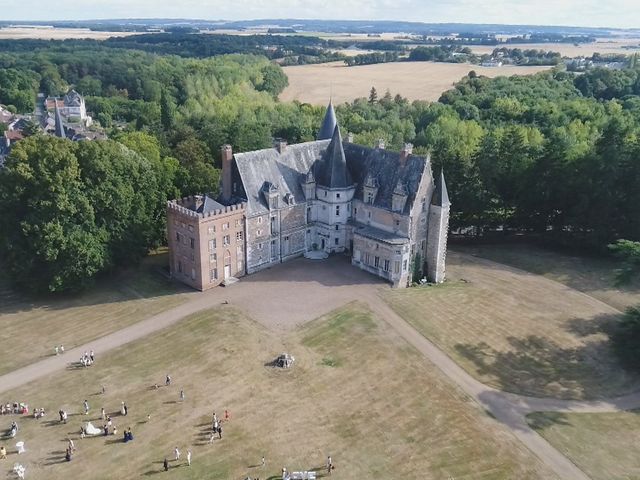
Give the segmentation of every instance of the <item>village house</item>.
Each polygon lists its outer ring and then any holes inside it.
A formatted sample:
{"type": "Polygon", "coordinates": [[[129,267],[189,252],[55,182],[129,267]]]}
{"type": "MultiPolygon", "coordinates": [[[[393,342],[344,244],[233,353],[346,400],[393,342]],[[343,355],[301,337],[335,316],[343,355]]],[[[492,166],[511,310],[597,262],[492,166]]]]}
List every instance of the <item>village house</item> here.
{"type": "Polygon", "coordinates": [[[290,145],[282,140],[276,141],[274,148],[234,154],[230,145],[222,146],[222,193],[215,202],[205,195],[169,202],[167,212],[171,272],[173,277],[202,290],[218,285],[233,277],[250,274],[302,255],[312,258],[322,258],[334,253],[349,254],[353,265],[385,279],[396,287],[406,287],[414,277],[425,276],[431,282],[443,282],[444,276],[450,203],[443,174],[434,178],[429,157],[413,155],[411,144],[406,144],[400,152],[387,151],[382,141],[372,148],[343,141],[333,107],[330,103],[316,141],[290,145]],[[232,231],[221,251],[219,245],[220,223],[232,231]],[[211,233],[205,225],[216,223],[211,233]]]}

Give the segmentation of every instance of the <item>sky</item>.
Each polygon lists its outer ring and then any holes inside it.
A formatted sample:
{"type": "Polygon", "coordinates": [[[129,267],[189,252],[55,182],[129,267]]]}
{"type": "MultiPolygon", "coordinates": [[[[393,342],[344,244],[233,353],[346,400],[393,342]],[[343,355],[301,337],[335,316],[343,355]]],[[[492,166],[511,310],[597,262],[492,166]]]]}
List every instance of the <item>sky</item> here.
{"type": "Polygon", "coordinates": [[[590,26],[628,28],[640,28],[640,0],[20,0],[0,0],[0,10],[3,20],[73,20],[119,18],[186,18],[212,20],[218,19],[235,20],[270,18],[405,20],[432,23],[450,22],[590,26]]]}

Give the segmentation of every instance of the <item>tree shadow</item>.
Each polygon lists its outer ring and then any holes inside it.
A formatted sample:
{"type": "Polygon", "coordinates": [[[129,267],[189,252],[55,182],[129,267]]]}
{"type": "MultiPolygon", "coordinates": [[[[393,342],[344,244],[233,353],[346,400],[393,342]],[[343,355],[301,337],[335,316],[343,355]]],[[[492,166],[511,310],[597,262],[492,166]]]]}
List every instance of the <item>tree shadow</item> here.
{"type": "Polygon", "coordinates": [[[568,419],[568,415],[566,413],[558,412],[534,412],[526,416],[527,424],[536,431],[540,431],[557,425],[568,426],[572,425],[568,419]]]}
{"type": "Polygon", "coordinates": [[[474,344],[458,344],[454,346],[456,352],[475,366],[477,375],[489,377],[497,388],[509,392],[534,396],[581,399],[598,398],[627,393],[640,388],[640,375],[625,369],[619,361],[613,350],[609,335],[620,316],[607,314],[585,319],[574,319],[567,322],[566,330],[584,340],[580,346],[563,346],[548,338],[537,335],[529,335],[523,338],[511,336],[506,339],[509,345],[507,349],[499,350],[485,342],[474,344]]]}

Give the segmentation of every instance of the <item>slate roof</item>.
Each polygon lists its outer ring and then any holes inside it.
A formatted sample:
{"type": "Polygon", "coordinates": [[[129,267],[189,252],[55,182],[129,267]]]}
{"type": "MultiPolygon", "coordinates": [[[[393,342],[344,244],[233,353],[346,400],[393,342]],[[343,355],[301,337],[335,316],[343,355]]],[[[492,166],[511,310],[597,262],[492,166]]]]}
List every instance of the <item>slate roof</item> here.
{"type": "Polygon", "coordinates": [[[82,98],[79,93],[74,90],[71,90],[66,94],[64,98],[64,102],[65,106],[81,107],[82,98]]]}
{"type": "Polygon", "coordinates": [[[317,140],[327,140],[332,138],[335,129],[337,125],[337,120],[334,108],[331,101],[330,101],[327,108],[322,124],[317,136],[317,140]]]}
{"type": "Polygon", "coordinates": [[[66,134],[61,115],[60,110],[56,105],[55,112],[55,136],[62,138],[66,138],[66,134]]]}
{"type": "Polygon", "coordinates": [[[355,194],[356,198],[363,199],[363,185],[367,176],[377,184],[378,190],[373,204],[377,207],[391,210],[393,193],[399,183],[403,186],[407,195],[407,199],[403,213],[409,213],[415,199],[422,175],[429,162],[427,158],[414,155],[409,155],[402,166],[400,162],[400,153],[376,148],[372,148],[345,142],[344,149],[348,167],[352,177],[357,186],[355,194]]]}
{"type": "Polygon", "coordinates": [[[266,182],[278,187],[278,192],[284,197],[289,192],[292,196],[295,204],[306,202],[301,186],[315,162],[319,160],[323,152],[329,144],[329,140],[311,142],[289,145],[280,153],[274,148],[234,154],[237,169],[246,193],[247,211],[250,216],[268,211],[262,190],[266,182]]]}
{"type": "Polygon", "coordinates": [[[450,206],[450,202],[444,176],[443,171],[441,171],[440,175],[435,183],[435,189],[432,200],[432,204],[439,206],[450,206]]]}
{"type": "Polygon", "coordinates": [[[362,236],[394,245],[403,245],[409,243],[410,239],[407,237],[373,227],[369,226],[362,226],[359,224],[353,223],[357,227],[353,232],[362,236]]]}
{"type": "Polygon", "coordinates": [[[216,210],[224,210],[225,207],[207,195],[205,195],[202,203],[196,210],[197,213],[207,213],[212,212],[216,210]]]}
{"type": "Polygon", "coordinates": [[[318,185],[330,188],[347,188],[352,186],[353,182],[347,166],[344,150],[339,128],[336,124],[330,144],[322,157],[322,162],[316,163],[314,170],[316,179],[318,185]]]}

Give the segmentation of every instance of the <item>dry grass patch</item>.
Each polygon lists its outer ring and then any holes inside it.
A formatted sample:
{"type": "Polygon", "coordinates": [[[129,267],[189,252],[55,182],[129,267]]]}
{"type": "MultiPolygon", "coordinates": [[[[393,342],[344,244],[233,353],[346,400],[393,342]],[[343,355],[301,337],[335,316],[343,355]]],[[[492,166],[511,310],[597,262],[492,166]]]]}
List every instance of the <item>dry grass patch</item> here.
{"type": "Polygon", "coordinates": [[[563,398],[593,398],[626,393],[640,388],[640,378],[623,370],[614,356],[604,329],[618,318],[618,314],[608,306],[581,293],[545,278],[474,257],[451,252],[448,258],[448,282],[440,286],[387,291],[383,295],[395,311],[446,352],[470,373],[483,382],[499,389],[536,396],[549,396],[563,398]]]}
{"type": "Polygon", "coordinates": [[[331,96],[335,104],[349,102],[358,97],[368,97],[371,87],[375,87],[381,96],[388,89],[394,94],[399,94],[411,100],[426,100],[435,101],[456,82],[473,70],[478,74],[490,77],[533,74],[545,70],[551,67],[523,67],[507,66],[500,68],[482,67],[477,65],[429,62],[399,62],[351,67],[346,67],[342,61],[320,64],[284,67],[290,85],[279,96],[282,101],[298,101],[325,106],[331,96]]]}
{"type": "Polygon", "coordinates": [[[594,480],[628,480],[640,478],[640,411],[630,412],[587,414],[537,412],[528,416],[528,421],[531,426],[556,448],[568,457],[594,480]]]}
{"type": "Polygon", "coordinates": [[[0,39],[43,39],[47,40],[76,39],[90,39],[103,40],[112,37],[121,37],[139,34],[141,32],[121,32],[93,31],[87,28],[63,28],[41,27],[5,27],[0,29],[0,39]]]}
{"type": "MultiPolygon", "coordinates": [[[[336,465],[335,477],[345,479],[375,478],[439,479],[448,478],[501,479],[556,478],[510,434],[448,383],[438,370],[359,304],[352,304],[285,336],[262,327],[230,307],[198,313],[176,326],[101,357],[96,365],[86,370],[70,370],[14,391],[6,398],[27,399],[32,406],[43,406],[51,412],[44,420],[20,419],[19,439],[25,439],[28,453],[20,457],[30,478],[64,479],[97,477],[106,473],[111,478],[137,478],[161,473],[163,457],[171,455],[174,446],[193,450],[193,466],[171,462],[173,479],[277,478],[283,465],[293,469],[321,468],[330,453],[336,465]],[[114,412],[126,400],[130,413],[128,417],[113,417],[120,429],[131,425],[135,439],[127,445],[112,437],[77,439],[77,431],[86,417],[80,413],[84,397],[93,408],[88,418],[95,421],[101,405],[114,412]],[[222,416],[225,409],[231,410],[231,420],[223,426],[223,440],[207,444],[212,412],[222,416]],[[292,370],[280,371],[266,365],[284,350],[297,357],[292,370]],[[67,435],[76,438],[78,453],[71,463],[62,461],[67,435]],[[55,411],[65,407],[73,414],[68,425],[57,424],[55,411]],[[162,383],[167,372],[174,378],[171,387],[149,388],[155,382],[162,383]],[[95,394],[103,382],[108,387],[105,395],[95,394]],[[179,402],[179,389],[185,389],[186,401],[179,402]],[[266,469],[259,466],[262,455],[266,457],[266,469]],[[326,358],[334,359],[334,365],[325,365],[326,358]]],[[[4,465],[11,465],[18,458],[14,453],[4,465]]],[[[8,427],[11,417],[1,418],[8,427]]]]}
{"type": "Polygon", "coordinates": [[[148,257],[139,268],[120,274],[113,278],[100,280],[96,286],[83,293],[64,296],[27,296],[13,290],[6,280],[0,284],[0,375],[54,354],[54,347],[61,344],[70,349],[147,318],[185,302],[187,290],[162,278],[154,269],[166,262],[166,254],[148,257]]]}
{"type": "Polygon", "coordinates": [[[541,275],[588,294],[622,311],[630,306],[640,304],[640,279],[634,283],[622,286],[616,284],[615,272],[621,265],[613,259],[604,257],[571,255],[532,245],[502,245],[495,245],[455,246],[456,250],[465,253],[475,255],[541,275]]]}

